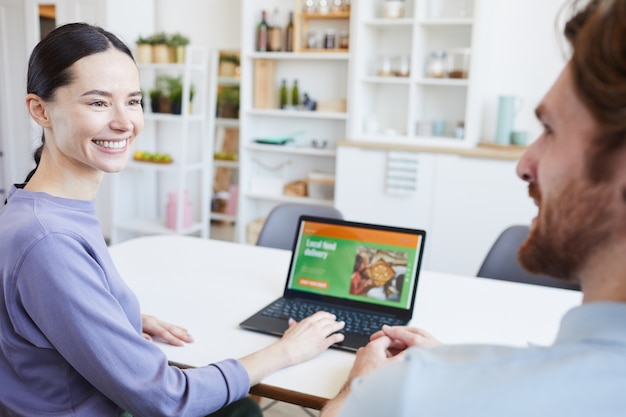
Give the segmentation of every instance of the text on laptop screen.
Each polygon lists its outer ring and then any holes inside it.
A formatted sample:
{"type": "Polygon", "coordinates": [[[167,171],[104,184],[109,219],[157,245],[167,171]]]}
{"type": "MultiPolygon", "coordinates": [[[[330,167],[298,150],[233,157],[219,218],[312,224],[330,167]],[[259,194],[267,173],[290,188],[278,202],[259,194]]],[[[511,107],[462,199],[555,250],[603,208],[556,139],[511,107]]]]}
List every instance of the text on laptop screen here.
{"type": "Polygon", "coordinates": [[[296,255],[291,267],[288,288],[323,295],[407,309],[410,305],[415,276],[422,237],[416,234],[382,230],[370,228],[303,221],[294,250],[296,255]]]}

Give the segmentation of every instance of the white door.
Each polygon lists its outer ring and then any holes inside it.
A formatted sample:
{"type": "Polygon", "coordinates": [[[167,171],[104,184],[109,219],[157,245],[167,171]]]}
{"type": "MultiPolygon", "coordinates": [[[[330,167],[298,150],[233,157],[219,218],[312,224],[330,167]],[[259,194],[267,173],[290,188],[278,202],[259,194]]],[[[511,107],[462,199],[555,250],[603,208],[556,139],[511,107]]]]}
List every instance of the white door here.
{"type": "Polygon", "coordinates": [[[6,190],[9,184],[23,181],[28,170],[32,168],[30,127],[24,103],[26,74],[25,69],[28,56],[26,18],[26,6],[23,0],[0,0],[0,148],[3,155],[0,161],[0,187],[6,190]]]}

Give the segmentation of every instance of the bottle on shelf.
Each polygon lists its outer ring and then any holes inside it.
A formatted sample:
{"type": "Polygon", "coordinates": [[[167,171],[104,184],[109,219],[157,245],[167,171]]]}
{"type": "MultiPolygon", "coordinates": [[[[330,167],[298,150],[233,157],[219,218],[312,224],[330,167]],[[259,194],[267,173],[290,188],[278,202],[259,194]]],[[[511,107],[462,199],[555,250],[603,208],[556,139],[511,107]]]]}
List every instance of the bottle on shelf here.
{"type": "Polygon", "coordinates": [[[256,50],[260,52],[266,52],[268,49],[268,38],[269,26],[267,20],[267,13],[264,9],[262,12],[262,17],[260,22],[257,27],[256,50]]]}
{"type": "Polygon", "coordinates": [[[300,96],[299,91],[298,80],[296,79],[292,88],[292,106],[297,107],[300,103],[300,96]]]}
{"type": "Polygon", "coordinates": [[[278,52],[282,50],[282,30],[278,23],[279,19],[278,18],[279,13],[278,8],[274,9],[268,30],[268,51],[274,52],[278,52]]]}
{"type": "Polygon", "coordinates": [[[289,21],[286,27],[285,32],[285,51],[289,52],[293,52],[294,27],[293,20],[293,12],[289,12],[289,21]]]}
{"type": "Polygon", "coordinates": [[[288,105],[288,93],[285,79],[283,79],[281,84],[279,97],[280,95],[280,107],[281,109],[285,109],[288,105]]]}

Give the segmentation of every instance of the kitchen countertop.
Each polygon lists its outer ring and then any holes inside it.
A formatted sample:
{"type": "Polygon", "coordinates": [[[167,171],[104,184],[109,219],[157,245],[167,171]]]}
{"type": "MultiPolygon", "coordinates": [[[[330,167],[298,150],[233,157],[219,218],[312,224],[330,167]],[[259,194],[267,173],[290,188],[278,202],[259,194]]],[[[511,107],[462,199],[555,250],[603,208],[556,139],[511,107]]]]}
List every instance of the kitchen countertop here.
{"type": "Polygon", "coordinates": [[[392,151],[400,151],[430,153],[436,153],[453,154],[466,157],[484,158],[510,160],[518,160],[527,148],[527,147],[510,145],[506,146],[489,143],[480,143],[476,146],[471,148],[451,147],[443,147],[387,143],[381,142],[372,142],[344,140],[338,143],[338,146],[355,147],[367,149],[372,149],[392,151]]]}

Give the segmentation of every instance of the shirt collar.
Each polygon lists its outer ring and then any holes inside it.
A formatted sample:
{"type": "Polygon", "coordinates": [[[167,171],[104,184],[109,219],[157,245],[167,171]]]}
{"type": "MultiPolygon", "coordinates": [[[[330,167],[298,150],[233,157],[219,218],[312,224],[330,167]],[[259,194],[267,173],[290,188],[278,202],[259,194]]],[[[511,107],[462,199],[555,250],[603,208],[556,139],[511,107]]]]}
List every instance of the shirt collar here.
{"type": "Polygon", "coordinates": [[[614,302],[594,302],[581,305],[572,309],[566,313],[561,321],[560,328],[554,344],[566,344],[579,342],[598,343],[611,343],[626,344],[626,303],[614,302]]]}

